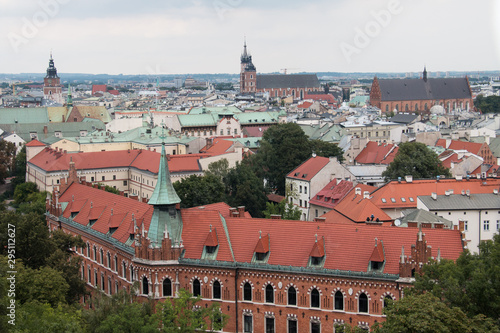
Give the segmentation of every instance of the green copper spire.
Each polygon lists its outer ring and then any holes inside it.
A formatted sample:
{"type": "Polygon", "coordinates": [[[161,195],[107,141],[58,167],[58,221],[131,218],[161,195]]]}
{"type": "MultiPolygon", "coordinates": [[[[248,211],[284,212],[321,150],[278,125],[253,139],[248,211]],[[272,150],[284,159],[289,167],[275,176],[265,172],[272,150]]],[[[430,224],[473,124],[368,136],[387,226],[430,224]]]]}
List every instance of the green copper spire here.
{"type": "Polygon", "coordinates": [[[165,146],[162,142],[162,148],[159,168],[156,186],[148,204],[153,205],[174,205],[181,202],[171,182],[165,150],[165,146]]]}
{"type": "Polygon", "coordinates": [[[72,99],[71,90],[70,84],[68,84],[68,90],[67,101],[66,105],[69,109],[69,107],[73,107],[73,103],[72,99]]]}

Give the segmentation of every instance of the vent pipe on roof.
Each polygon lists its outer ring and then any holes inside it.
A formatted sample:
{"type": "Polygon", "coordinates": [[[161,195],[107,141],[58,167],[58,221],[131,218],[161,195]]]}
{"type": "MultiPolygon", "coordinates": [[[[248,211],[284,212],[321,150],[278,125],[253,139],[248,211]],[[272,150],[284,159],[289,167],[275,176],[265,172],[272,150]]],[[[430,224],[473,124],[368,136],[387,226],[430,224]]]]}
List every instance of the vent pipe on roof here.
{"type": "Polygon", "coordinates": [[[433,200],[437,200],[437,193],[433,192],[431,193],[431,197],[433,200]]]}

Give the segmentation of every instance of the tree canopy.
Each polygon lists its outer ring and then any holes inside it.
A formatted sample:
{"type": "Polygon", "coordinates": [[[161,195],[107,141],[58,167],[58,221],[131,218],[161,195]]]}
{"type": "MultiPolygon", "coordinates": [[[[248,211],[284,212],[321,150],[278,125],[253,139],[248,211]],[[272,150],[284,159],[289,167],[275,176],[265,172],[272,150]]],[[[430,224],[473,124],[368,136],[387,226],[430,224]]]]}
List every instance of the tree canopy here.
{"type": "Polygon", "coordinates": [[[186,208],[204,205],[224,201],[224,185],[221,179],[211,174],[207,174],[204,176],[192,175],[174,183],[173,185],[176,192],[181,200],[181,207],[186,208]]]}
{"type": "Polygon", "coordinates": [[[476,98],[474,102],[475,107],[479,109],[482,113],[500,113],[500,96],[490,95],[492,96],[484,97],[484,96],[480,94],[476,98]]]}
{"type": "Polygon", "coordinates": [[[0,140],[0,184],[5,184],[5,178],[10,177],[14,169],[15,163],[16,147],[14,143],[3,140],[0,140]]]}
{"type": "Polygon", "coordinates": [[[432,178],[438,176],[452,177],[449,170],[443,166],[436,153],[429,149],[425,144],[417,142],[408,142],[400,144],[398,152],[393,161],[389,164],[387,169],[382,174],[387,180],[396,179],[399,177],[404,177],[407,175],[411,175],[415,178],[432,178]]]}

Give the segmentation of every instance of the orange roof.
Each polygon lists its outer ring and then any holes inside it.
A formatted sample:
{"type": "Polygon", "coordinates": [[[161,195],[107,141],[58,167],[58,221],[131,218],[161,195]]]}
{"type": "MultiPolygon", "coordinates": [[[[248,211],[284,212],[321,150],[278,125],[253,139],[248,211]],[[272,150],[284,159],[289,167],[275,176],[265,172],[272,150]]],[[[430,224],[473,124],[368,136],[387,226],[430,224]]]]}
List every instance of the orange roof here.
{"type": "Polygon", "coordinates": [[[341,202],[336,205],[334,209],[338,212],[355,222],[365,222],[373,217],[374,222],[377,218],[381,221],[391,221],[391,218],[371,201],[370,198],[364,198],[364,192],[369,192],[374,190],[374,187],[362,184],[358,184],[355,188],[351,189],[341,202]],[[361,189],[360,194],[356,194],[356,188],[361,189]]]}
{"type": "Polygon", "coordinates": [[[289,178],[291,178],[309,181],[324,167],[330,162],[329,158],[317,156],[313,156],[315,157],[311,157],[300,165],[286,176],[289,178]]]}
{"type": "Polygon", "coordinates": [[[118,228],[111,236],[121,242],[125,243],[130,236],[131,226],[133,229],[133,217],[140,221],[145,220],[145,229],[148,230],[153,210],[153,207],[145,203],[80,184],[74,182],[62,193],[59,199],[60,203],[69,202],[62,215],[69,219],[72,213],[76,213],[72,221],[87,226],[90,220],[98,219],[91,228],[104,234],[109,233],[109,227],[118,228]],[[93,203],[99,204],[99,207],[93,207],[93,203]]]}
{"type": "MultiPolygon", "coordinates": [[[[416,242],[418,229],[355,224],[261,219],[242,217],[222,217],[229,210],[226,204],[217,204],[181,210],[183,224],[182,235],[185,259],[201,259],[204,247],[208,242],[215,245],[214,236],[215,232],[218,248],[216,261],[250,263],[256,250],[270,253],[266,264],[293,267],[307,267],[311,255],[325,256],[324,269],[358,272],[366,272],[370,260],[384,258],[384,273],[398,274],[401,250],[403,246],[408,250],[416,242]],[[384,251],[374,254],[374,239],[384,251]],[[219,212],[216,208],[224,209],[219,212]]],[[[72,208],[78,207],[79,211],[72,219],[77,223],[88,225],[94,203],[104,208],[97,221],[91,228],[102,233],[102,238],[106,240],[105,233],[109,232],[109,227],[118,225],[111,237],[125,244],[134,232],[134,217],[137,221],[138,231],[148,230],[153,210],[152,206],[135,200],[79,184],[73,183],[60,197],[60,203],[70,203],[62,214],[70,219],[72,208]]],[[[442,258],[456,260],[462,251],[461,233],[455,230],[437,229],[427,229],[424,236],[432,251],[432,256],[436,256],[439,248],[442,258]]]]}
{"type": "Polygon", "coordinates": [[[200,152],[206,153],[221,154],[228,152],[233,147],[234,143],[233,141],[221,139],[222,138],[214,138],[212,144],[209,144],[201,149],[200,152]]]}
{"type": "Polygon", "coordinates": [[[329,183],[321,190],[310,199],[310,204],[312,204],[328,208],[332,208],[336,206],[341,199],[353,188],[353,183],[349,181],[343,180],[337,184],[336,178],[329,183]]]}
{"type": "Polygon", "coordinates": [[[298,105],[298,108],[301,108],[306,109],[310,107],[313,103],[311,102],[303,102],[302,104],[298,105]]]}
{"type": "Polygon", "coordinates": [[[417,196],[430,196],[434,191],[438,195],[444,195],[446,191],[453,190],[455,194],[460,193],[469,189],[471,194],[480,193],[492,193],[494,189],[498,189],[500,185],[500,179],[494,178],[489,178],[485,180],[472,178],[469,180],[458,180],[451,178],[449,179],[441,179],[438,181],[435,179],[429,179],[413,180],[412,182],[400,181],[392,181],[384,185],[371,193],[372,198],[371,201],[377,206],[382,209],[403,208],[415,208],[417,205],[417,196]]]}
{"type": "Polygon", "coordinates": [[[450,151],[445,151],[439,156],[442,157],[447,157],[443,160],[442,161],[442,165],[447,168],[451,168],[451,164],[453,163],[457,163],[463,161],[463,159],[462,158],[458,158],[458,154],[454,153],[451,153],[450,155],[450,151]]]}
{"type": "Polygon", "coordinates": [[[392,162],[398,151],[399,147],[392,144],[380,144],[373,141],[369,141],[366,146],[358,155],[355,159],[356,162],[362,164],[388,164],[392,162]]]}
{"type": "Polygon", "coordinates": [[[375,245],[373,249],[372,254],[370,258],[370,261],[378,262],[382,262],[384,261],[384,257],[383,244],[381,241],[377,240],[375,241],[375,245]]]}
{"type": "Polygon", "coordinates": [[[484,165],[480,166],[477,168],[471,173],[472,175],[481,174],[481,172],[486,172],[487,174],[496,173],[500,173],[500,169],[499,171],[500,166],[498,164],[490,165],[486,164],[488,165],[482,164],[484,165]],[[482,170],[483,168],[481,167],[486,166],[488,167],[487,171],[486,169],[482,170]]]}
{"type": "Polygon", "coordinates": [[[444,147],[444,148],[452,150],[465,150],[474,154],[479,155],[481,148],[483,144],[482,143],[478,143],[468,142],[456,140],[449,140],[449,144],[447,147],[448,141],[445,139],[439,139],[436,144],[436,146],[444,147]]]}
{"type": "Polygon", "coordinates": [[[30,142],[26,143],[26,146],[29,147],[36,147],[47,146],[36,139],[32,139],[30,142]]]}

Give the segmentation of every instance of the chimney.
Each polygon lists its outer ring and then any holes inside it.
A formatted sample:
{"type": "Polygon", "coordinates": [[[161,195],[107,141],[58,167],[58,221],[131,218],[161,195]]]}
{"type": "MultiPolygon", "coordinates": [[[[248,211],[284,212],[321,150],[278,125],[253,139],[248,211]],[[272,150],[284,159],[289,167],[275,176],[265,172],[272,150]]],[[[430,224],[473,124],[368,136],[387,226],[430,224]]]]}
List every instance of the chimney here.
{"type": "Polygon", "coordinates": [[[357,187],[355,189],[355,195],[361,195],[361,188],[357,187]]]}
{"type": "Polygon", "coordinates": [[[437,200],[437,193],[433,192],[432,191],[431,196],[433,200],[437,200]]]}
{"type": "Polygon", "coordinates": [[[369,199],[370,195],[370,192],[368,191],[364,191],[363,195],[363,199],[369,199]]]}
{"type": "Polygon", "coordinates": [[[245,206],[239,206],[237,209],[240,215],[240,217],[244,217],[245,210],[245,206]]]}
{"type": "Polygon", "coordinates": [[[280,220],[281,220],[282,216],[278,214],[272,214],[270,215],[271,219],[280,220]]]}
{"type": "Polygon", "coordinates": [[[326,218],[324,217],[315,217],[314,220],[314,222],[318,222],[322,223],[326,221],[326,218]]]}

